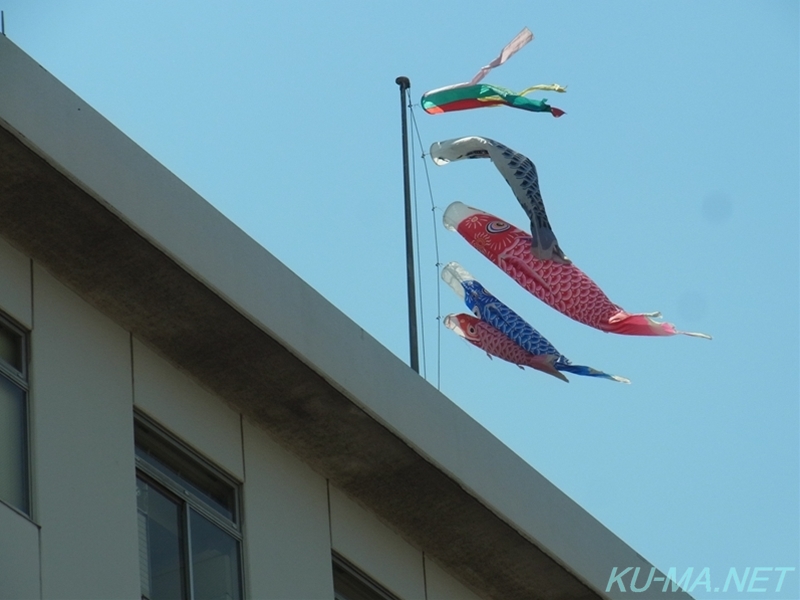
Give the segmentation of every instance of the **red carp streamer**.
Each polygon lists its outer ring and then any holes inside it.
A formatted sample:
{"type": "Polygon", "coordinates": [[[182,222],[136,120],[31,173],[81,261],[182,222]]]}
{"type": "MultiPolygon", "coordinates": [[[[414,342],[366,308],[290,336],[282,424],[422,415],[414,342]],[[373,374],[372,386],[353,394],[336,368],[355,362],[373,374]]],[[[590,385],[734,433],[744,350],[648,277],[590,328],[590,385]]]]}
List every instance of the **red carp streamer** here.
{"type": "Polygon", "coordinates": [[[526,350],[492,325],[473,316],[474,315],[460,314],[450,314],[445,319],[445,326],[452,330],[470,343],[483,350],[490,356],[495,356],[520,367],[526,366],[551,375],[568,383],[567,378],[554,367],[556,355],[536,355],[526,350]]]}
{"type": "Polygon", "coordinates": [[[445,227],[460,234],[474,247],[524,288],[550,306],[574,320],[606,332],[628,335],[651,336],[668,336],[680,334],[711,339],[707,334],[678,331],[671,323],[655,321],[661,313],[630,314],[612,302],[593,280],[574,265],[535,258],[531,252],[531,235],[492,215],[457,201],[448,207],[443,218],[445,227]]]}

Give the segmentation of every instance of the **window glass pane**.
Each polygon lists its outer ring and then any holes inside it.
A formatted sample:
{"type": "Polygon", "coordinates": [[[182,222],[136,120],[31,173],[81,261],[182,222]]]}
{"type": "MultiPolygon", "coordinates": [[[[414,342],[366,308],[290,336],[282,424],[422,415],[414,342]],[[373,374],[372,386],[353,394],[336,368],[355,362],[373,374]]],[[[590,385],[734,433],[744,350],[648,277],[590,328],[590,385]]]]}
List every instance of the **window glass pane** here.
{"type": "Polygon", "coordinates": [[[210,507],[228,520],[236,522],[236,496],[234,488],[214,475],[195,461],[181,452],[175,447],[142,424],[137,422],[135,431],[136,441],[136,455],[181,486],[185,490],[206,503],[210,507]]]}
{"type": "Polygon", "coordinates": [[[241,596],[239,573],[239,544],[234,538],[191,509],[190,512],[191,547],[194,600],[239,600],[241,596]]]}
{"type": "Polygon", "coordinates": [[[333,563],[333,579],[335,600],[398,600],[395,596],[361,573],[335,555],[333,563]]]}
{"type": "Polygon", "coordinates": [[[18,371],[22,372],[22,340],[20,335],[10,329],[0,321],[0,359],[11,365],[18,371]]]}
{"type": "Polygon", "coordinates": [[[137,500],[139,531],[140,571],[141,589],[142,597],[151,600],[182,600],[186,598],[185,587],[186,576],[182,542],[183,536],[182,506],[148,482],[137,477],[137,500]]]}
{"type": "Polygon", "coordinates": [[[19,388],[1,374],[0,377],[0,499],[28,514],[28,501],[27,421],[25,399],[25,392],[19,388]]]}

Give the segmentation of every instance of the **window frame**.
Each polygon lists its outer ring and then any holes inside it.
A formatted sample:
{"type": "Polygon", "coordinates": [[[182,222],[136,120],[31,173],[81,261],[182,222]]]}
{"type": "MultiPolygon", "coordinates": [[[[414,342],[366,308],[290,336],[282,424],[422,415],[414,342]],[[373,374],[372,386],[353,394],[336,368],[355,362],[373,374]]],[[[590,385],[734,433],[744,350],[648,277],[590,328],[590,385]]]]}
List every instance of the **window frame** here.
{"type": "Polygon", "coordinates": [[[8,363],[0,359],[0,370],[15,379],[15,382],[27,392],[29,387],[28,378],[28,331],[5,315],[4,313],[0,312],[0,324],[10,330],[14,333],[19,335],[21,340],[20,359],[22,370],[21,372],[8,363]]]}
{"type": "MultiPolygon", "coordinates": [[[[158,438],[184,459],[191,461],[232,489],[234,494],[233,509],[233,519],[229,520],[212,508],[208,507],[206,501],[181,485],[139,456],[135,454],[136,478],[154,487],[158,492],[175,499],[181,503],[181,524],[184,536],[180,543],[186,565],[185,586],[190,599],[194,597],[194,578],[191,549],[191,511],[206,519],[236,540],[238,553],[238,581],[241,597],[245,599],[245,575],[244,542],[242,519],[242,483],[232,477],[143,413],[134,411],[134,428],[143,427],[150,434],[158,438]]],[[[140,446],[134,435],[134,449],[140,446]]]]}
{"type": "Polygon", "coordinates": [[[5,312],[0,312],[0,325],[18,335],[20,340],[20,370],[0,358],[0,374],[6,378],[23,392],[23,404],[24,426],[23,437],[25,464],[25,478],[26,504],[25,508],[20,508],[1,498],[0,502],[33,522],[33,492],[31,428],[30,389],[29,374],[29,356],[30,332],[11,318],[5,312]]]}

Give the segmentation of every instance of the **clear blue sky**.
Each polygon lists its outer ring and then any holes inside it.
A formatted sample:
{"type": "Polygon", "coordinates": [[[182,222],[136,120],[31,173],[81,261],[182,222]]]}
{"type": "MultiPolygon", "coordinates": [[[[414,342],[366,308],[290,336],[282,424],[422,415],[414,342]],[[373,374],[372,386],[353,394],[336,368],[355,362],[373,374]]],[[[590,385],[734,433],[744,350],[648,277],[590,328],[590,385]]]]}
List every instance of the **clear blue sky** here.
{"type": "MultiPolygon", "coordinates": [[[[503,108],[430,116],[415,108],[423,144],[466,135],[490,136],[529,156],[536,163],[550,219],[564,251],[618,303],[631,312],[659,310],[682,329],[711,333],[714,341],[685,338],[633,338],[603,334],[560,315],[520,289],[453,233],[444,230],[435,211],[441,262],[458,261],[574,361],[631,378],[632,386],[572,376],[569,384],[489,358],[438,325],[437,315],[463,310],[457,297],[438,283],[431,214],[422,161],[416,161],[427,379],[646,558],[663,569],[710,568],[714,585],[733,567],[793,567],[780,594],[730,594],[726,597],[797,598],[800,543],[799,349],[798,2],[502,2],[140,2],[0,0],[10,38],[399,357],[407,358],[398,75],[410,77],[414,103],[428,89],[467,80],[526,24],[537,38],[485,81],[516,89],[551,81],[570,86],[567,95],[545,94],[568,114],[560,119],[503,108]]],[[[527,228],[525,216],[489,161],[469,161],[438,168],[428,163],[437,208],[459,199],[527,228]]],[[[727,596],[698,587],[692,592],[698,598],[727,596]]]]}

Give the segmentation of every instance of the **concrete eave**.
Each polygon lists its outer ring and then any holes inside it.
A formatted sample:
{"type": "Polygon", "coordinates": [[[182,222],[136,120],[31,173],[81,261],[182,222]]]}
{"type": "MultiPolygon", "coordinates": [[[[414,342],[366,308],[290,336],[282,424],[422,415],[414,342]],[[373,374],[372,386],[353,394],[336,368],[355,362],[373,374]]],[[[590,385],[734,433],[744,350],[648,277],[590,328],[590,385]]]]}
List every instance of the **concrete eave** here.
{"type": "MultiPolygon", "coordinates": [[[[483,596],[508,599],[584,599],[627,595],[605,589],[612,567],[641,567],[645,577],[652,566],[388,351],[4,37],[0,35],[0,235],[32,257],[81,296],[254,421],[337,486],[483,596]]],[[[684,594],[659,593],[659,597],[689,597],[684,594]]]]}

